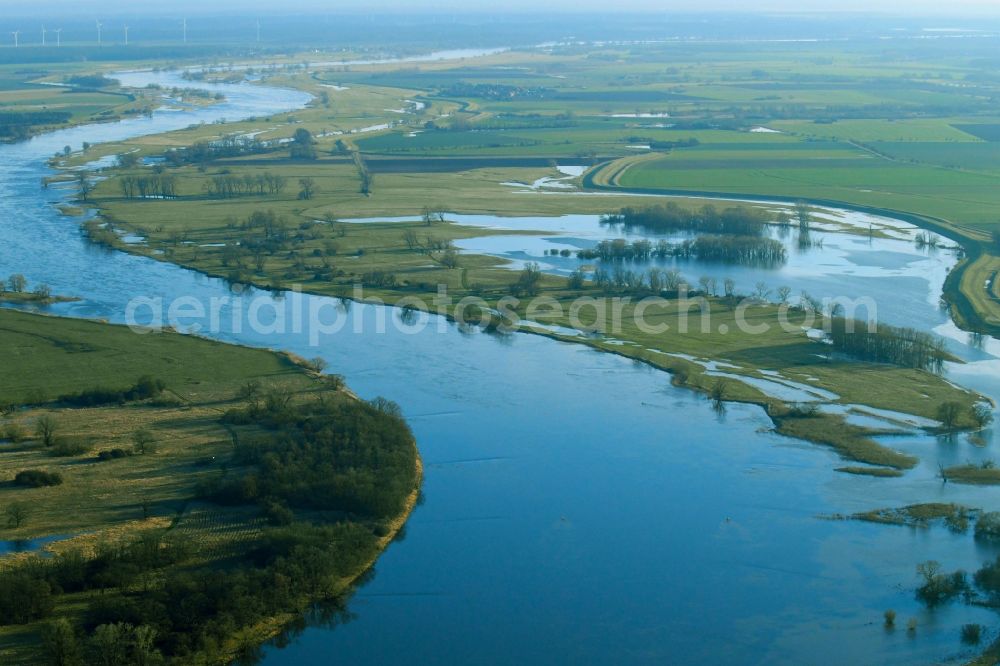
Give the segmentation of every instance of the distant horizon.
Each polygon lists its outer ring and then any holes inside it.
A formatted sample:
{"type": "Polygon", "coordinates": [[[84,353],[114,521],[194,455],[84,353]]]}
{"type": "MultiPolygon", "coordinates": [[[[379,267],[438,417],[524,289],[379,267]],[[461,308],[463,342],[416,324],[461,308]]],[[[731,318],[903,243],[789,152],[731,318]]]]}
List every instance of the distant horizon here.
{"type": "Polygon", "coordinates": [[[455,0],[434,0],[412,3],[395,0],[346,0],[333,9],[318,0],[302,0],[276,8],[272,3],[226,0],[203,2],[180,0],[169,6],[137,6],[133,0],[108,0],[101,2],[54,0],[43,5],[22,0],[0,0],[0,9],[9,17],[52,16],[58,13],[70,15],[145,15],[154,16],[186,14],[203,15],[237,12],[241,15],[342,14],[368,14],[389,11],[408,16],[426,14],[518,16],[569,13],[577,15],[642,14],[675,15],[708,15],[724,13],[734,15],[809,17],[835,16],[839,17],[866,16],[907,19],[931,17],[949,19],[981,18],[987,17],[1000,19],[1000,7],[995,2],[980,0],[956,0],[946,5],[928,0],[874,3],[861,0],[821,1],[806,8],[788,0],[763,0],[752,11],[735,0],[716,0],[671,2],[668,6],[652,0],[620,0],[612,10],[594,0],[552,0],[543,5],[525,0],[509,0],[501,11],[494,5],[472,4],[455,0]]]}

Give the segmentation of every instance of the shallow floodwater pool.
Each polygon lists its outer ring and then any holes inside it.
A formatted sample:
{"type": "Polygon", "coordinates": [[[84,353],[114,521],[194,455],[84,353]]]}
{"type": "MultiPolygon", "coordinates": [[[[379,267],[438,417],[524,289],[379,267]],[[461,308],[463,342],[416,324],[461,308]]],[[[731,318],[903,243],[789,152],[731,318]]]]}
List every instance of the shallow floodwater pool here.
{"type": "MultiPolygon", "coordinates": [[[[760,281],[774,293],[783,285],[791,288],[794,302],[803,291],[817,298],[873,299],[879,320],[897,325],[929,330],[949,320],[939,307],[944,280],[959,259],[953,249],[918,247],[911,238],[878,238],[819,229],[810,232],[808,245],[801,243],[799,231],[786,228],[770,228],[767,235],[783,243],[787,252],[787,263],[773,267],[748,266],[681,258],[622,262],[627,269],[642,273],[650,268],[678,269],[696,289],[701,276],[716,278],[720,290],[725,279],[734,279],[739,293],[752,294],[760,281]]],[[[598,215],[527,216],[448,214],[447,219],[462,225],[493,230],[542,232],[529,235],[495,235],[456,240],[455,245],[463,252],[495,256],[508,260],[513,271],[533,261],[545,272],[566,275],[579,268],[602,265],[611,272],[614,263],[577,259],[576,250],[594,248],[600,241],[617,239],[679,242],[694,236],[684,233],[655,233],[601,224],[598,215]],[[552,251],[568,250],[572,256],[552,255],[552,251]]],[[[868,227],[862,214],[833,210],[823,216],[829,219],[850,220],[851,226],[868,227]]],[[[353,223],[414,221],[414,216],[345,220],[353,223]]],[[[901,235],[912,235],[913,226],[900,220],[894,228],[901,235]]],[[[884,229],[894,221],[870,215],[870,222],[884,229]]],[[[863,307],[858,316],[867,316],[863,307]]]]}
{"type": "Polygon", "coordinates": [[[0,541],[0,556],[15,553],[31,553],[42,552],[45,547],[50,544],[70,537],[66,535],[51,535],[48,536],[30,539],[0,541]]]}
{"type": "MultiPolygon", "coordinates": [[[[969,622],[996,625],[992,612],[956,604],[927,612],[914,599],[917,562],[939,559],[947,569],[975,569],[998,554],[997,548],[942,529],[914,530],[823,518],[874,508],[940,500],[1000,510],[997,490],[939,483],[937,460],[963,459],[984,450],[963,439],[948,443],[917,435],[892,440],[894,446],[923,455],[922,465],[898,480],[836,474],[839,459],[826,449],[776,436],[761,409],[737,404],[718,414],[704,398],[671,386],[667,375],[619,357],[532,335],[496,337],[437,322],[417,333],[390,326],[382,334],[374,333],[377,318],[398,316],[392,309],[356,304],[339,309],[347,325],[312,348],[306,333],[256,333],[224,316],[216,339],[325,357],[362,397],[386,396],[400,403],[415,432],[426,466],[425,497],[399,539],[377,563],[375,578],[360,588],[349,604],[349,623],[310,627],[282,648],[272,644],[263,650],[263,663],[693,663],[937,663],[962,659],[975,651],[960,644],[960,626],[969,622]],[[895,632],[882,628],[882,612],[890,607],[899,613],[895,632]],[[919,622],[914,636],[904,630],[910,616],[919,622]]],[[[40,188],[46,158],[67,144],[115,140],[223,117],[261,116],[301,106],[305,96],[264,86],[203,86],[224,91],[228,101],[216,107],[56,132],[22,144],[0,146],[0,275],[17,272],[82,301],[49,307],[49,313],[121,321],[132,297],[233,297],[225,283],[162,262],[88,246],[74,219],[60,216],[54,207],[66,194],[40,188]]],[[[863,284],[879,293],[921,304],[917,317],[928,317],[937,273],[886,275],[884,271],[917,271],[901,260],[863,284]]],[[[132,73],[127,83],[181,85],[168,73],[132,73]]],[[[867,251],[847,238],[838,260],[852,262],[862,274],[873,268],[851,258],[867,251]]],[[[249,293],[274,307],[299,297],[249,293]]],[[[302,295],[303,305],[339,306],[334,299],[302,295]]],[[[996,361],[992,347],[974,351],[987,363],[996,361]]],[[[995,376],[980,381],[995,389],[995,376]]]]}

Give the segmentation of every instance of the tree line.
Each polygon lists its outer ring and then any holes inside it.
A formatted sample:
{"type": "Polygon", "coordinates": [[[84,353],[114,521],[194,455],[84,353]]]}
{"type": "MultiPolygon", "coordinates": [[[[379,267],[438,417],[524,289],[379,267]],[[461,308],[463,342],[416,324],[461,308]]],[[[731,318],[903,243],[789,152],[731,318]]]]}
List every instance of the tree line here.
{"type": "Polygon", "coordinates": [[[910,328],[896,327],[881,323],[870,328],[869,322],[837,316],[828,319],[827,332],[834,349],[858,359],[920,369],[940,374],[948,357],[944,340],[937,336],[910,328]]]}
{"type": "Polygon", "coordinates": [[[643,239],[630,242],[624,239],[601,240],[594,248],[577,251],[578,258],[586,260],[597,259],[608,262],[663,260],[671,258],[695,259],[765,267],[781,265],[787,260],[787,251],[781,242],[773,239],[750,236],[705,235],[674,244],[662,239],[656,243],[643,239]]]}
{"type": "Polygon", "coordinates": [[[372,192],[374,181],[374,176],[370,170],[367,163],[360,151],[356,150],[352,152],[352,158],[359,176],[360,182],[360,192],[368,197],[372,192]]]}
{"type": "Polygon", "coordinates": [[[165,160],[173,166],[182,166],[188,164],[204,164],[219,159],[261,154],[274,149],[272,142],[264,142],[255,137],[240,135],[231,135],[212,141],[206,141],[198,142],[188,146],[167,150],[164,154],[165,160]]]}
{"type": "Polygon", "coordinates": [[[284,192],[287,187],[287,178],[283,176],[269,172],[259,174],[246,174],[242,176],[226,173],[222,173],[212,176],[204,186],[206,192],[209,196],[221,198],[234,198],[242,196],[251,196],[278,195],[284,192]]]}
{"type": "Polygon", "coordinates": [[[782,265],[787,259],[787,251],[782,243],[774,239],[739,236],[720,236],[708,235],[699,237],[691,241],[684,241],[677,248],[676,257],[691,257],[706,261],[713,261],[753,266],[763,266],[768,267],[782,265]]]}
{"type": "Polygon", "coordinates": [[[31,111],[5,111],[0,111],[0,140],[21,140],[29,137],[33,127],[48,125],[66,124],[72,117],[71,112],[49,110],[31,111]]]}
{"type": "Polygon", "coordinates": [[[626,228],[639,228],[651,231],[689,231],[748,236],[762,236],[768,220],[765,212],[757,208],[742,206],[730,207],[720,210],[712,205],[706,205],[696,210],[684,209],[673,201],[644,208],[624,207],[619,212],[602,215],[600,219],[601,224],[626,228]]]}
{"type": "MultiPolygon", "coordinates": [[[[682,288],[686,288],[686,283],[681,272],[675,269],[665,271],[658,269],[653,269],[643,272],[630,271],[621,265],[617,265],[610,271],[600,268],[594,272],[593,281],[597,287],[607,292],[616,291],[623,292],[660,294],[678,294],[682,288]]],[[[574,281],[574,275],[569,280],[574,281]]]]}
{"type": "Polygon", "coordinates": [[[119,183],[123,196],[128,199],[141,198],[172,198],[176,196],[176,178],[172,175],[155,173],[148,175],[124,175],[119,178],[119,183]]]}

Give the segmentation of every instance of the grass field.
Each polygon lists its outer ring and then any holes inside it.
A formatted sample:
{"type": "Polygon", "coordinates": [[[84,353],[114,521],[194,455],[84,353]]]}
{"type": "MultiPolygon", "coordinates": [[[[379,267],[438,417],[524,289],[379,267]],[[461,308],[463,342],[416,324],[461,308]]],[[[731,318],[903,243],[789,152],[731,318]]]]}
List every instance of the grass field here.
{"type": "Polygon", "coordinates": [[[220,387],[237,386],[251,378],[305,385],[307,381],[302,370],[287,360],[268,352],[251,350],[175,334],[139,335],[124,327],[109,327],[82,320],[46,318],[0,309],[0,333],[5,351],[5,379],[0,389],[0,402],[20,404],[30,396],[51,400],[63,394],[78,392],[99,385],[129,385],[142,375],[150,375],[162,378],[176,397],[185,402],[209,402],[220,398],[220,387]]]}
{"type": "MultiPolygon", "coordinates": [[[[64,395],[101,387],[124,389],[146,374],[160,379],[166,384],[165,402],[174,403],[163,407],[138,406],[83,409],[40,408],[26,412],[16,411],[5,418],[5,425],[17,424],[24,433],[33,437],[35,419],[42,414],[53,414],[64,436],[88,442],[92,456],[103,449],[118,448],[131,449],[131,434],[142,427],[155,432],[164,450],[164,457],[137,458],[105,464],[73,458],[55,459],[33,444],[0,446],[5,478],[32,465],[66,471],[73,493],[62,487],[37,491],[45,498],[32,520],[21,530],[2,533],[8,538],[90,531],[133,519],[143,493],[151,492],[161,516],[177,508],[165,506],[169,500],[183,501],[190,498],[197,477],[193,465],[227,448],[225,430],[217,423],[220,412],[235,400],[239,388],[250,380],[299,392],[314,389],[319,385],[298,365],[272,352],[253,350],[171,333],[139,335],[129,329],[82,320],[47,317],[0,308],[0,342],[5,350],[5,373],[0,395],[0,404],[42,404],[64,395]],[[157,470],[166,462],[183,466],[187,473],[170,478],[157,470]],[[82,494],[96,491],[100,484],[103,502],[83,502],[82,494]]],[[[0,487],[0,506],[5,505],[18,491],[7,482],[0,487]]]]}

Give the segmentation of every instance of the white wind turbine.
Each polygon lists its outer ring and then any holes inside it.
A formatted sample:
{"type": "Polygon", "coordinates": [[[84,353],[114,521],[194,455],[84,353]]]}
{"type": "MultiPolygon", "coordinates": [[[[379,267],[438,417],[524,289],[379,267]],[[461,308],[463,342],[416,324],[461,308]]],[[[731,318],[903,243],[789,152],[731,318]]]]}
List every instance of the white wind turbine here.
{"type": "Polygon", "coordinates": [[[60,28],[53,31],[56,33],[57,39],[57,47],[61,46],[61,35],[62,29],[60,28]]]}
{"type": "Polygon", "coordinates": [[[187,21],[185,17],[183,20],[182,18],[182,27],[183,43],[187,44],[187,21]]]}
{"type": "Polygon", "coordinates": [[[128,47],[128,34],[129,28],[128,24],[123,26],[124,34],[124,45],[128,47]]]}
{"type": "Polygon", "coordinates": [[[42,47],[46,46],[46,37],[47,31],[44,25],[42,25],[41,29],[42,43],[42,47]]]}
{"type": "Polygon", "coordinates": [[[98,46],[102,46],[102,35],[101,31],[103,26],[99,19],[96,23],[97,35],[97,40],[98,46]]]}
{"type": "Polygon", "coordinates": [[[11,34],[13,36],[14,40],[14,45],[16,49],[19,45],[19,39],[20,31],[18,30],[16,31],[12,31],[11,34]]]}

